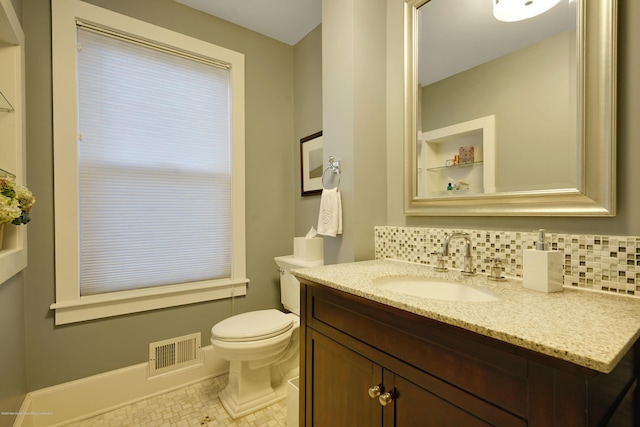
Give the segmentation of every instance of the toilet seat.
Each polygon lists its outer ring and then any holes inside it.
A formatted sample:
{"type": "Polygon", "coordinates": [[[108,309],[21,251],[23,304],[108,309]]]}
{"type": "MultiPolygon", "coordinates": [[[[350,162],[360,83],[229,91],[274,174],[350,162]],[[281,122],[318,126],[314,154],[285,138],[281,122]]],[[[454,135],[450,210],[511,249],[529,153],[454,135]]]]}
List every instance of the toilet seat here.
{"type": "Polygon", "coordinates": [[[214,325],[211,331],[213,338],[220,341],[234,342],[255,341],[271,338],[282,334],[293,328],[294,324],[292,317],[278,310],[272,309],[242,313],[228,318],[214,325]]]}

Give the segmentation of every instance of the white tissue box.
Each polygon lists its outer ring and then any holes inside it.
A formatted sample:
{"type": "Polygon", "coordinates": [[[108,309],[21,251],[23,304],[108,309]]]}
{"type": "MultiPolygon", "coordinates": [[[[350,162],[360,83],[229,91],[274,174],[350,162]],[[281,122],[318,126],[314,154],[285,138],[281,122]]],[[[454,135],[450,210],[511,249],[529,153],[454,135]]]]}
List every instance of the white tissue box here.
{"type": "Polygon", "coordinates": [[[323,238],[321,237],[308,238],[304,237],[294,237],[294,258],[309,261],[319,260],[324,258],[323,245],[323,238]]]}

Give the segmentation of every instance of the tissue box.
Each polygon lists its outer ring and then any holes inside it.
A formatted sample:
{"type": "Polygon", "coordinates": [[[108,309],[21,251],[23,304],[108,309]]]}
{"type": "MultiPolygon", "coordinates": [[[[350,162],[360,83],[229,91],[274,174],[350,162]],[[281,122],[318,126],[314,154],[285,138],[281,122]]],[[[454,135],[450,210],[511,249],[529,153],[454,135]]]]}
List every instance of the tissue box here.
{"type": "Polygon", "coordinates": [[[309,261],[319,260],[324,258],[323,243],[323,238],[319,237],[310,238],[302,237],[294,237],[294,258],[309,261]]]}

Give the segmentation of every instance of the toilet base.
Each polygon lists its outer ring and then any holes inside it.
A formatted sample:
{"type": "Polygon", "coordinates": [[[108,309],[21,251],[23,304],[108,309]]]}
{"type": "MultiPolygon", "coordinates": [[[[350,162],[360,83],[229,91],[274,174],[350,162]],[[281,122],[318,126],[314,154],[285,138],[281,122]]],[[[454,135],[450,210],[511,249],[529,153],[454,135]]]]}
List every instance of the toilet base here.
{"type": "Polygon", "coordinates": [[[232,361],[230,365],[229,378],[229,383],[218,395],[223,406],[233,420],[234,419],[247,415],[277,402],[283,400],[287,397],[286,388],[287,381],[297,375],[296,371],[281,377],[277,384],[272,384],[272,366],[265,366],[255,369],[251,369],[248,362],[232,361]]]}

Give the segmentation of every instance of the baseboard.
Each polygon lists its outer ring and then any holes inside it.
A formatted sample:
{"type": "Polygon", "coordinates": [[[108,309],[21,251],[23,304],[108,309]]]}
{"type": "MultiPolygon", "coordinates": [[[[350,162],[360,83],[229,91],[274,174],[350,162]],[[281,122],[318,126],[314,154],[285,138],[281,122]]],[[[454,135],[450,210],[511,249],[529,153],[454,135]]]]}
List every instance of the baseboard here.
{"type": "Polygon", "coordinates": [[[148,374],[149,368],[148,363],[144,363],[53,386],[28,393],[24,400],[18,415],[14,423],[14,427],[56,427],[106,412],[200,381],[227,373],[229,369],[229,363],[216,355],[211,346],[202,347],[202,359],[203,363],[149,378],[148,374]]]}

